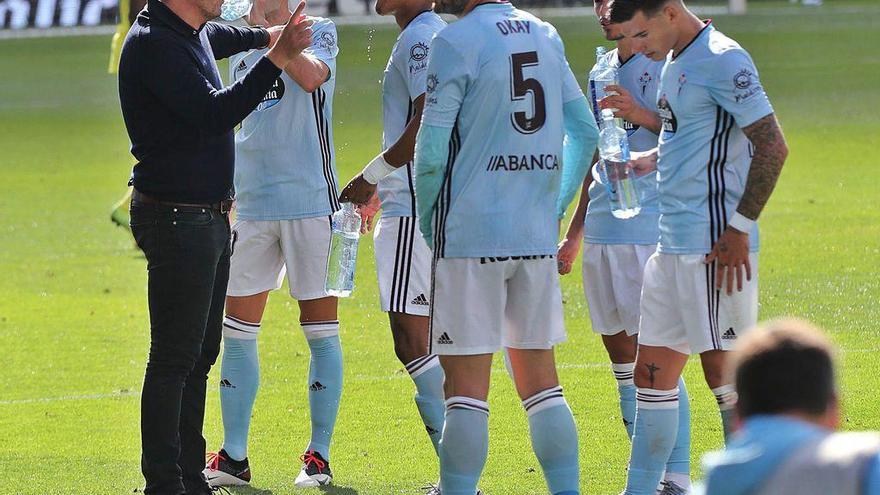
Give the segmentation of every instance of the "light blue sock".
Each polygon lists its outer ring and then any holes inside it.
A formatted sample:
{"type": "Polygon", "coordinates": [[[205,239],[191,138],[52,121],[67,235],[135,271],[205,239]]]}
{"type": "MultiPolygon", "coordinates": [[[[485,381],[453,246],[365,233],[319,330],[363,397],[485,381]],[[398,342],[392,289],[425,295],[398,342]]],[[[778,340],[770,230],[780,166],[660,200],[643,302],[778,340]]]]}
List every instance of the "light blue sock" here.
{"type": "Polygon", "coordinates": [[[634,384],[634,371],[635,363],[612,363],[612,370],[618,385],[619,398],[620,408],[624,425],[626,429],[628,439],[632,439],[636,413],[636,388],[634,384]]]}
{"type": "Polygon", "coordinates": [[[682,488],[689,488],[690,484],[690,447],[691,443],[690,406],[688,393],[683,378],[679,378],[679,387],[678,431],[676,436],[675,443],[666,466],[666,472],[665,479],[669,481],[674,481],[682,488]]]}
{"type": "Polygon", "coordinates": [[[488,455],[488,420],[489,410],[486,402],[467,397],[455,396],[445,401],[446,415],[439,452],[440,460],[440,487],[443,495],[474,495],[488,455]]]}
{"type": "Polygon", "coordinates": [[[527,412],[532,446],[542,468],[550,493],[556,495],[566,494],[579,495],[578,435],[571,411],[562,393],[562,387],[558,386],[537,393],[526,399],[522,403],[527,412]]]}
{"type": "Polygon", "coordinates": [[[407,364],[406,368],[415,384],[417,392],[415,396],[415,401],[421,417],[435,450],[439,455],[439,444],[442,433],[446,410],[444,392],[444,373],[437,356],[432,354],[418,358],[407,364]]]}
{"type": "Polygon", "coordinates": [[[221,363],[220,398],[224,435],[223,448],[233,460],[244,460],[247,456],[248,434],[252,411],[259,385],[260,374],[259,369],[258,350],[256,337],[261,325],[251,323],[227,316],[223,324],[223,344],[224,350],[221,363]]]}
{"type": "Polygon", "coordinates": [[[339,321],[305,322],[301,325],[306,335],[311,354],[308,385],[311,422],[311,439],[307,450],[317,450],[326,460],[330,461],[330,444],[337,417],[343,382],[342,377],[343,369],[341,345],[338,333],[339,321]]]}
{"type": "Polygon", "coordinates": [[[678,429],[678,389],[661,390],[637,388],[637,411],[625,495],[654,495],[662,477],[664,469],[675,443],[678,429]]]}
{"type": "Polygon", "coordinates": [[[725,443],[728,443],[729,438],[733,431],[734,414],[734,409],[737,402],[738,396],[733,385],[723,385],[723,386],[712,389],[719,407],[722,423],[725,443]]]}

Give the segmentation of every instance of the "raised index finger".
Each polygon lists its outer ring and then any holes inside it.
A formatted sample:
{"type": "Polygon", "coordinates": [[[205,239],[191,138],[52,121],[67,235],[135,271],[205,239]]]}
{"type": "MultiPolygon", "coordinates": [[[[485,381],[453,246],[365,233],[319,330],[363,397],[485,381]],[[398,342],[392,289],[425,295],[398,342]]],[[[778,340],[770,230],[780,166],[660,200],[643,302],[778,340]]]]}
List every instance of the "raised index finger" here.
{"type": "Polygon", "coordinates": [[[299,23],[303,17],[303,13],[306,5],[305,1],[301,1],[295,10],[292,15],[292,19],[295,23],[299,23]]]}

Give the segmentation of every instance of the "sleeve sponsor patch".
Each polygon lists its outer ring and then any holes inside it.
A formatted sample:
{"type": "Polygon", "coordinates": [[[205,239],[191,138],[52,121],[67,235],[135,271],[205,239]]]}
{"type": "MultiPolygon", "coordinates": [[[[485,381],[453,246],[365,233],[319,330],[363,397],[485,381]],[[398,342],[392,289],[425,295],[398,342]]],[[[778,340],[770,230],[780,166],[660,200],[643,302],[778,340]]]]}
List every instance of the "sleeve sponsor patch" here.
{"type": "Polygon", "coordinates": [[[743,68],[733,75],[734,96],[737,103],[747,100],[752,96],[761,92],[761,86],[752,70],[749,68],[743,68]]]}

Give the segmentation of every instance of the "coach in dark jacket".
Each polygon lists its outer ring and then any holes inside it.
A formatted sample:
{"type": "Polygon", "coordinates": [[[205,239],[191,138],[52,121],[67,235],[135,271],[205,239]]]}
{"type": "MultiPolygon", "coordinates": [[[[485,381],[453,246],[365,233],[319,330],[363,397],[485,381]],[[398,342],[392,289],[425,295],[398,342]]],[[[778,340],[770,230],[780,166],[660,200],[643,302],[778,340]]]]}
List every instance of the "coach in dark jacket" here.
{"type": "Polygon", "coordinates": [[[150,0],[127,35],[122,51],[119,74],[119,91],[123,115],[132,145],[132,152],[138,161],[131,176],[134,188],[131,211],[132,232],[147,258],[151,343],[141,402],[142,468],[146,483],[145,494],[178,495],[202,495],[210,492],[203,476],[205,441],[202,435],[207,375],[218,354],[231,247],[228,214],[234,166],[233,128],[257,106],[290,60],[311,43],[310,22],[304,20],[302,3],[286,26],[268,29],[232,27],[206,21],[219,16],[221,0],[150,0]],[[243,79],[224,89],[215,61],[248,49],[272,47],[243,79]]]}

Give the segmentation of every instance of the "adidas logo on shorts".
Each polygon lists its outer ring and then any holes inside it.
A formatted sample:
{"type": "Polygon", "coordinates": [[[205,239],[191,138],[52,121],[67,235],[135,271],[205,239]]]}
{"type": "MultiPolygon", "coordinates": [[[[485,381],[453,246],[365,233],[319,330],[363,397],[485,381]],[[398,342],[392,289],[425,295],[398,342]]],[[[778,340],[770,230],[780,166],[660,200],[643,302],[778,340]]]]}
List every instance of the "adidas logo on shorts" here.
{"type": "Polygon", "coordinates": [[[437,340],[438,345],[439,344],[453,344],[453,340],[450,338],[446,332],[444,332],[437,340]]]}
{"type": "Polygon", "coordinates": [[[732,327],[731,327],[722,335],[722,339],[729,340],[733,340],[737,339],[737,336],[732,327]]]}
{"type": "Polygon", "coordinates": [[[429,304],[428,300],[427,299],[424,294],[420,294],[410,302],[414,305],[428,306],[429,304]]]}
{"type": "Polygon", "coordinates": [[[309,389],[316,392],[318,391],[322,391],[326,389],[326,386],[325,386],[318,381],[317,381],[310,385],[309,389]]]}
{"type": "Polygon", "coordinates": [[[221,388],[237,388],[227,379],[222,379],[219,384],[221,388]]]}

